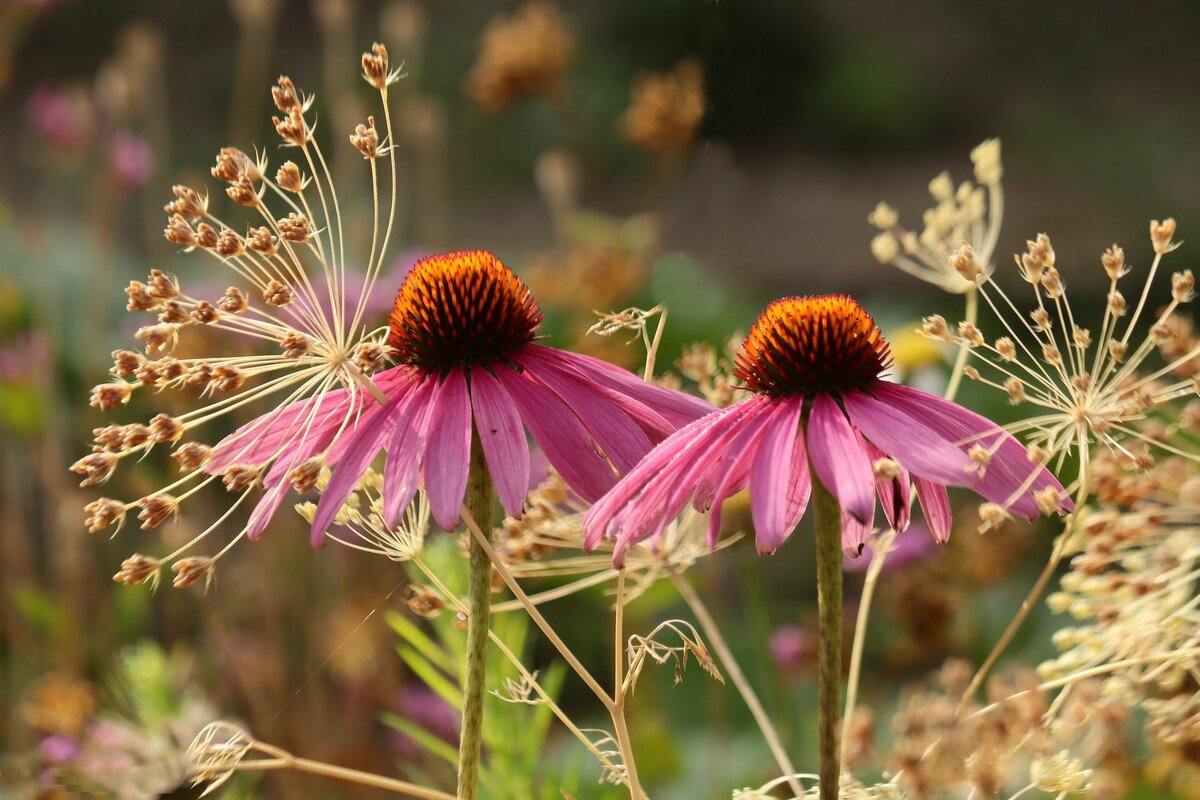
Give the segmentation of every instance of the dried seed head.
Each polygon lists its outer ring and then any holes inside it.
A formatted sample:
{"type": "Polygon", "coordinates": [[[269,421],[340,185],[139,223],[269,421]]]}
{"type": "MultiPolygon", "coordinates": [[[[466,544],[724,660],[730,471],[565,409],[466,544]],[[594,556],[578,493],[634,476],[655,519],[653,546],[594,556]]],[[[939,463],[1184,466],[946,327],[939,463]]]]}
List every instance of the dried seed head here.
{"type": "Polygon", "coordinates": [[[155,588],[159,579],[159,569],[162,563],[142,554],[134,554],[122,562],[121,570],[113,576],[113,581],[127,585],[139,585],[149,580],[155,588]]]}
{"type": "Polygon", "coordinates": [[[901,470],[900,464],[891,458],[885,457],[876,460],[872,466],[874,475],[879,479],[884,480],[893,480],[900,476],[901,470]]]}
{"type": "Polygon", "coordinates": [[[204,576],[206,589],[211,582],[215,565],[214,559],[206,556],[193,556],[178,560],[172,565],[171,569],[175,576],[173,580],[173,588],[182,589],[192,585],[204,576]]]}
{"type": "Polygon", "coordinates": [[[1155,253],[1161,255],[1171,251],[1177,247],[1171,240],[1176,231],[1176,221],[1172,218],[1168,218],[1162,221],[1154,220],[1150,221],[1150,235],[1155,253]]]}
{"type": "Polygon", "coordinates": [[[301,243],[307,242],[312,231],[307,217],[292,211],[288,217],[277,221],[277,226],[283,239],[294,242],[301,243]]]}
{"type": "Polygon", "coordinates": [[[1073,340],[1076,346],[1084,350],[1088,348],[1092,342],[1092,337],[1089,330],[1077,326],[1073,326],[1073,340]]]}
{"type": "Polygon", "coordinates": [[[164,237],[172,243],[182,247],[190,248],[196,245],[195,234],[187,220],[181,214],[174,214],[169,218],[167,226],[164,230],[164,237]]]}
{"type": "Polygon", "coordinates": [[[215,249],[219,255],[227,258],[241,255],[245,252],[243,240],[237,233],[230,229],[225,229],[220,232],[215,249]]]}
{"type": "Polygon", "coordinates": [[[1027,241],[1027,251],[1016,260],[1024,280],[1035,286],[1042,283],[1044,272],[1055,265],[1055,254],[1049,238],[1044,234],[1038,234],[1035,240],[1027,241]]]}
{"type": "Polygon", "coordinates": [[[1064,287],[1057,269],[1053,267],[1047,267],[1044,272],[1041,278],[1041,285],[1049,299],[1057,299],[1061,297],[1064,291],[1064,287]]]}
{"type": "Polygon", "coordinates": [[[210,170],[214,177],[226,183],[234,183],[244,176],[252,181],[258,181],[262,177],[261,168],[249,156],[238,148],[227,147],[221,149],[216,159],[216,165],[210,170]]]}
{"type": "Polygon", "coordinates": [[[127,402],[133,389],[133,385],[123,380],[119,380],[109,383],[98,385],[92,388],[89,404],[94,407],[107,411],[127,402]]]}
{"type": "Polygon", "coordinates": [[[1101,262],[1104,269],[1110,280],[1115,281],[1127,273],[1129,268],[1125,265],[1125,255],[1123,249],[1114,244],[1105,250],[1101,257],[1101,262]]]}
{"type": "Polygon", "coordinates": [[[1151,326],[1149,334],[1151,339],[1155,345],[1161,345],[1166,343],[1172,339],[1172,331],[1168,320],[1162,319],[1151,326]]]}
{"type": "Polygon", "coordinates": [[[212,377],[209,386],[219,391],[226,392],[236,391],[244,385],[246,378],[243,372],[237,368],[226,364],[220,364],[212,368],[212,377]]]}
{"type": "Polygon", "coordinates": [[[1042,347],[1043,359],[1049,364],[1057,366],[1062,364],[1061,353],[1057,346],[1051,344],[1047,344],[1042,347]]]}
{"type": "Polygon", "coordinates": [[[235,464],[229,466],[222,474],[222,480],[227,490],[231,492],[241,492],[255,485],[258,481],[261,474],[261,468],[257,466],[248,464],[235,464]]]}
{"type": "Polygon", "coordinates": [[[1186,270],[1181,272],[1177,272],[1172,275],[1172,296],[1174,301],[1178,303],[1186,303],[1191,301],[1195,295],[1195,280],[1191,270],[1186,270]]]}
{"type": "Polygon", "coordinates": [[[975,381],[981,380],[981,376],[977,368],[968,365],[963,367],[963,374],[969,379],[975,381]]]}
{"type": "Polygon", "coordinates": [[[124,522],[126,510],[125,504],[109,498],[101,497],[83,507],[87,516],[85,522],[89,533],[96,533],[108,527],[116,521],[119,528],[124,522]]]}
{"type": "Polygon", "coordinates": [[[246,242],[249,247],[268,256],[272,256],[276,253],[275,238],[267,226],[263,226],[256,228],[252,228],[247,232],[246,242]]]}
{"type": "Polygon", "coordinates": [[[1027,449],[1028,453],[1028,459],[1030,463],[1041,464],[1045,464],[1049,462],[1052,453],[1046,448],[1036,444],[1030,444],[1027,449]]]}
{"type": "Polygon", "coordinates": [[[276,183],[282,188],[297,194],[301,192],[304,187],[304,181],[297,165],[291,161],[286,161],[278,168],[276,176],[276,183]]]}
{"type": "Polygon", "coordinates": [[[325,465],[324,458],[320,456],[315,456],[307,459],[288,472],[287,478],[292,484],[296,492],[302,494],[312,490],[316,487],[318,480],[325,465]]]}
{"type": "Polygon", "coordinates": [[[980,330],[973,324],[969,322],[963,321],[958,324],[958,332],[961,339],[971,346],[976,347],[985,345],[985,340],[980,330]]]}
{"type": "Polygon", "coordinates": [[[349,142],[358,149],[365,159],[375,159],[378,154],[378,135],[375,125],[374,116],[369,116],[366,124],[356,124],[355,131],[349,135],[349,142]]]}
{"type": "Polygon", "coordinates": [[[200,361],[194,362],[187,368],[186,373],[185,382],[191,386],[205,386],[212,380],[213,372],[213,367],[207,362],[200,361]]]}
{"type": "Polygon", "coordinates": [[[1000,358],[1007,362],[1011,362],[1015,360],[1016,356],[1015,344],[1009,337],[1000,337],[995,341],[994,348],[1000,358]]]}
{"type": "Polygon", "coordinates": [[[136,449],[151,439],[151,431],[149,427],[141,424],[133,423],[122,427],[122,438],[121,449],[128,450],[136,449]]]}
{"type": "Polygon", "coordinates": [[[199,301],[189,315],[192,320],[198,323],[205,324],[213,324],[220,320],[220,314],[216,306],[207,301],[199,301]]]}
{"type": "Polygon", "coordinates": [[[178,446],[171,454],[173,458],[179,462],[181,471],[192,471],[206,463],[211,454],[211,447],[197,442],[187,442],[178,446]]]}
{"type": "Polygon", "coordinates": [[[119,452],[124,447],[124,426],[118,425],[109,425],[93,429],[93,449],[97,451],[119,452]]]}
{"type": "Polygon", "coordinates": [[[968,455],[972,462],[980,467],[980,474],[989,465],[992,458],[992,454],[989,449],[981,445],[977,444],[971,447],[968,451],[968,455]]]}
{"type": "Polygon", "coordinates": [[[287,76],[280,76],[275,87],[271,89],[272,97],[278,110],[285,113],[301,108],[301,102],[293,81],[287,76]]]}
{"type": "Polygon", "coordinates": [[[135,373],[138,368],[146,359],[140,354],[132,351],[122,350],[117,350],[112,352],[112,356],[114,363],[110,371],[115,377],[127,377],[135,373]]]}
{"type": "Polygon", "coordinates": [[[978,530],[980,533],[984,533],[997,527],[1005,521],[1007,514],[1002,506],[991,502],[987,502],[980,505],[978,511],[981,524],[979,525],[978,530]]]}
{"type": "Polygon", "coordinates": [[[1091,388],[1093,383],[1091,374],[1085,371],[1071,377],[1070,383],[1080,392],[1086,393],[1091,388]]]}
{"type": "Polygon", "coordinates": [[[976,180],[983,184],[991,185],[999,182],[1003,173],[1001,158],[1001,144],[999,139],[992,138],[984,141],[972,150],[970,156],[974,166],[976,180]]]}
{"type": "Polygon", "coordinates": [[[148,291],[152,296],[161,300],[171,299],[179,296],[181,292],[178,282],[173,276],[169,275],[158,269],[152,269],[148,277],[148,291]]]}
{"type": "Polygon", "coordinates": [[[151,295],[146,285],[140,281],[132,280],[125,289],[128,299],[126,307],[127,311],[147,311],[156,308],[161,301],[151,295]]]}
{"type": "Polygon", "coordinates": [[[188,218],[203,218],[207,212],[208,202],[207,194],[202,196],[192,188],[182,185],[176,185],[171,188],[176,199],[166,204],[163,211],[172,216],[178,214],[188,218]]]}
{"type": "Polygon", "coordinates": [[[211,225],[201,222],[196,229],[196,242],[199,247],[210,250],[215,249],[219,242],[219,237],[218,233],[211,225]]]}
{"type": "Polygon", "coordinates": [[[309,130],[302,113],[301,108],[294,108],[282,118],[272,116],[272,121],[278,135],[286,142],[294,146],[301,147],[306,146],[309,136],[309,130]]]}
{"type": "Polygon", "coordinates": [[[299,358],[308,354],[311,349],[311,339],[304,334],[297,331],[290,331],[281,339],[280,344],[284,358],[299,358]]]}
{"type": "Polygon", "coordinates": [[[263,292],[263,298],[266,303],[273,306],[281,306],[286,305],[292,302],[294,298],[291,288],[285,284],[277,280],[271,280],[263,292]]]}
{"type": "Polygon", "coordinates": [[[953,341],[954,338],[944,317],[940,315],[933,315],[922,319],[921,333],[926,336],[935,339],[945,341],[953,341]]]}
{"type": "Polygon", "coordinates": [[[408,589],[407,603],[409,608],[414,614],[426,618],[436,617],[445,607],[445,603],[439,594],[429,587],[423,586],[410,585],[408,589]]]}
{"type": "Polygon", "coordinates": [[[248,307],[248,302],[242,291],[236,287],[228,287],[217,303],[218,307],[224,312],[236,314],[245,311],[248,307]]]}
{"type": "Polygon", "coordinates": [[[1107,296],[1107,310],[1115,319],[1124,316],[1127,311],[1127,304],[1125,299],[1120,291],[1113,289],[1107,296]]]}
{"type": "Polygon", "coordinates": [[[1018,378],[1014,376],[1008,378],[1003,384],[1011,405],[1017,405],[1028,400],[1023,382],[1018,378]]]}
{"type": "Polygon", "coordinates": [[[968,244],[964,242],[960,248],[949,257],[949,265],[966,281],[973,284],[985,275],[985,269],[977,260],[973,248],[968,244]]]}
{"type": "Polygon", "coordinates": [[[374,43],[370,52],[363,53],[361,61],[363,79],[369,84],[382,91],[394,80],[389,74],[389,60],[387,51],[385,46],[379,43],[374,43]]]}
{"type": "Polygon", "coordinates": [[[190,319],[186,307],[180,302],[176,300],[170,300],[163,304],[161,313],[158,316],[159,322],[174,325],[185,323],[190,319]]]}
{"type": "Polygon", "coordinates": [[[139,328],[135,333],[135,338],[146,343],[147,353],[158,352],[165,352],[173,348],[177,341],[177,327],[172,324],[160,324],[139,328]]]}
{"type": "Polygon", "coordinates": [[[870,245],[872,254],[881,264],[890,264],[899,254],[900,248],[900,244],[896,237],[890,232],[884,231],[873,238],[870,245]]]}
{"type": "Polygon", "coordinates": [[[880,202],[868,217],[868,223],[882,231],[889,231],[896,227],[899,221],[898,212],[891,206],[884,202],[880,202]]]}
{"type": "Polygon", "coordinates": [[[1051,330],[1052,325],[1048,311],[1042,307],[1034,310],[1029,314],[1034,323],[1035,329],[1040,332],[1047,333],[1051,330]]]}
{"type": "Polygon", "coordinates": [[[1109,342],[1108,350],[1110,356],[1115,363],[1121,363],[1125,358],[1128,348],[1128,344],[1116,340],[1109,342]]]}
{"type": "Polygon", "coordinates": [[[112,453],[102,452],[94,452],[80,459],[73,464],[69,471],[84,476],[84,480],[78,485],[85,487],[100,484],[108,480],[116,468],[118,457],[112,453]]]}
{"type": "Polygon", "coordinates": [[[259,204],[261,199],[259,195],[255,190],[252,182],[247,176],[242,175],[229,185],[226,190],[227,195],[237,204],[248,207],[255,207],[259,204]]]}
{"type": "Polygon", "coordinates": [[[166,494],[154,494],[140,499],[137,503],[141,508],[137,518],[142,522],[141,529],[151,529],[178,513],[179,501],[173,496],[166,494]]]}
{"type": "Polygon", "coordinates": [[[181,437],[184,427],[179,420],[164,413],[160,413],[151,419],[149,426],[154,443],[173,443],[181,437]]]}
{"type": "Polygon", "coordinates": [[[360,370],[369,375],[380,371],[386,366],[386,352],[384,347],[375,343],[362,343],[355,349],[355,364],[360,370]]]}

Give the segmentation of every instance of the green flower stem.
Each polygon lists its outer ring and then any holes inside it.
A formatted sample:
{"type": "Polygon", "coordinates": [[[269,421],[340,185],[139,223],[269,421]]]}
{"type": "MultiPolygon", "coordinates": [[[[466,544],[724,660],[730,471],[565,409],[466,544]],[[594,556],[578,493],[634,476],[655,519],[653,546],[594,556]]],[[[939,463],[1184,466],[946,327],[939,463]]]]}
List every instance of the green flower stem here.
{"type": "MultiPolygon", "coordinates": [[[[487,553],[474,536],[468,538],[469,569],[467,648],[466,652],[462,720],[459,755],[457,796],[462,800],[472,800],[476,797],[480,765],[485,688],[485,673],[488,649],[491,582],[491,563],[487,553]]],[[[466,502],[469,511],[485,535],[490,535],[493,528],[494,489],[478,434],[473,432],[466,502]]]]}
{"type": "Polygon", "coordinates": [[[841,514],[838,502],[810,469],[812,477],[812,505],[814,510],[819,612],[818,712],[819,716],[819,788],[821,800],[837,800],[840,775],[840,731],[839,720],[841,687],[842,569],[841,538],[841,514]]]}

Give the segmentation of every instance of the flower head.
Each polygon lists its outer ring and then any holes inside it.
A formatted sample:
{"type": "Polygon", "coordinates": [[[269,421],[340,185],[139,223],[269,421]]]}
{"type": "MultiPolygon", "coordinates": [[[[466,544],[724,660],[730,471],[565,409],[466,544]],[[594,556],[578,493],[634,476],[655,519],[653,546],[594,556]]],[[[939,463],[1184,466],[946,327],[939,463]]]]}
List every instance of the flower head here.
{"type": "Polygon", "coordinates": [[[950,511],[945,486],[970,487],[1003,513],[1033,519],[1043,508],[1062,511],[1072,507],[1055,478],[1001,427],[959,406],[921,391],[881,380],[889,362],[888,345],[868,314],[849,296],[786,298],[769,305],[752,328],[738,358],[737,373],[753,396],[696,421],[668,438],[589,511],[584,520],[587,548],[607,537],[616,538],[615,559],[619,565],[629,546],[655,536],[690,502],[699,510],[711,509],[709,543],[713,546],[720,529],[720,511],[723,501],[748,485],[759,551],[773,553],[799,521],[807,505],[814,475],[837,498],[843,510],[843,550],[857,556],[873,527],[877,495],[888,524],[900,532],[908,526],[910,494],[914,488],[935,540],[945,541],[950,532],[950,511]]]}
{"type": "Polygon", "coordinates": [[[343,441],[345,449],[312,517],[313,544],[317,546],[381,448],[389,453],[383,472],[382,522],[392,528],[423,482],[433,518],[444,530],[456,528],[466,486],[473,431],[477,432],[499,499],[509,515],[520,516],[528,484],[529,454],[525,433],[527,427],[555,468],[578,495],[593,501],[615,484],[618,474],[630,471],[653,444],[711,409],[705,402],[645,382],[600,360],[534,344],[542,313],[527,287],[494,254],[484,251],[465,251],[433,256],[417,262],[400,288],[389,321],[388,342],[399,364],[375,377],[387,401],[364,414],[343,441]]]}

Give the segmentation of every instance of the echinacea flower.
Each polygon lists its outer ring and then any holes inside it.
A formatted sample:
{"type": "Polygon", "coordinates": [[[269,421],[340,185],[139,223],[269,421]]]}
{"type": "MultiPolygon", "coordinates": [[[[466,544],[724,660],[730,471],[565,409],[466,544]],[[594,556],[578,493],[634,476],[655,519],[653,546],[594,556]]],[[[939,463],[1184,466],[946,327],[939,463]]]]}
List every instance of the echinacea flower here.
{"type": "Polygon", "coordinates": [[[911,486],[915,491],[935,540],[945,541],[950,535],[950,508],[945,486],[969,487],[986,499],[984,513],[1033,518],[1041,511],[1068,510],[1073,506],[1057,480],[1010,434],[988,420],[940,397],[880,379],[890,360],[888,345],[870,316],[849,296],[783,298],[771,304],[754,324],[738,357],[736,375],[754,395],[697,421],[670,436],[589,511],[584,520],[585,546],[592,549],[604,536],[616,539],[614,559],[618,566],[630,545],[658,535],[690,500],[699,509],[710,509],[709,544],[716,544],[723,501],[748,485],[759,552],[774,553],[802,517],[813,489],[809,466],[842,507],[842,547],[847,554],[858,555],[872,529],[878,495],[888,524],[901,531],[909,524],[911,486]]]}
{"type": "Polygon", "coordinates": [[[365,412],[339,444],[344,448],[313,516],[313,545],[321,546],[328,528],[380,449],[388,450],[383,473],[383,525],[393,526],[422,483],[428,496],[432,515],[442,529],[455,529],[467,484],[472,431],[477,432],[498,498],[508,514],[519,517],[527,489],[529,457],[526,428],[570,487],[587,501],[599,499],[660,440],[712,409],[699,399],[649,384],[624,370],[597,359],[535,344],[542,315],[526,285],[489,251],[463,251],[429,257],[416,264],[400,288],[389,321],[388,347],[400,364],[374,377],[388,402],[365,412]]]}

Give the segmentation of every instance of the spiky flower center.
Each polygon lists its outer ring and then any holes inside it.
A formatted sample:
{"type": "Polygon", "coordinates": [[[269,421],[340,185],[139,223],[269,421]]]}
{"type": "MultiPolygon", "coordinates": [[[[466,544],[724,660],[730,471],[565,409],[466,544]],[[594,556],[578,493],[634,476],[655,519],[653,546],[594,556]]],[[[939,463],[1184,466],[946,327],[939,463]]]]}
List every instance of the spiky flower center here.
{"type": "Polygon", "coordinates": [[[475,250],[436,255],[421,260],[412,269],[400,289],[389,317],[389,344],[398,359],[432,374],[443,374],[455,367],[485,366],[506,359],[521,347],[531,342],[542,319],[538,304],[526,285],[489,251],[475,250]]]}
{"type": "Polygon", "coordinates": [[[856,301],[845,295],[782,298],[769,305],[753,325],[737,359],[735,374],[753,391],[774,395],[827,393],[832,394],[864,387],[875,381],[890,364],[889,346],[872,319],[856,301]]]}

